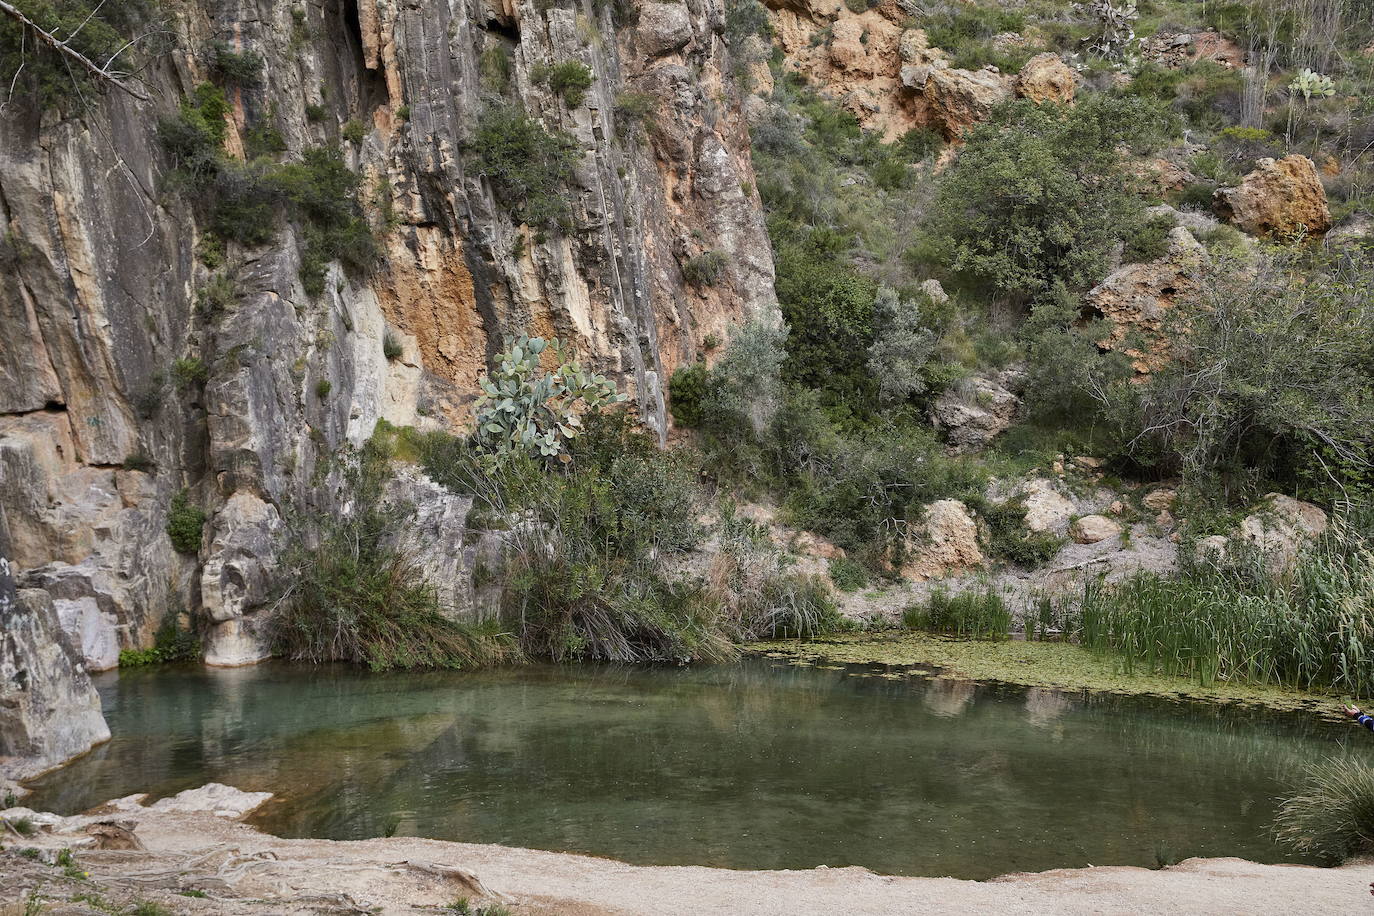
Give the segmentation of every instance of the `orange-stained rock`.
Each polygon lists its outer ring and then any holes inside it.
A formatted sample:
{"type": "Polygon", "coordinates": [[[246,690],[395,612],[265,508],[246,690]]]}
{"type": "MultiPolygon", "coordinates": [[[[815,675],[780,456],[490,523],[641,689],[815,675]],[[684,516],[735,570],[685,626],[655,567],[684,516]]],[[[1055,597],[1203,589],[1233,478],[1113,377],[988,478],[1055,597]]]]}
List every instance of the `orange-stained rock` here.
{"type": "Polygon", "coordinates": [[[924,94],[931,122],[950,140],[961,139],[970,128],[988,118],[994,106],[1012,96],[1011,77],[987,69],[975,71],[938,67],[930,70],[925,82],[924,94]]]}
{"type": "Polygon", "coordinates": [[[967,507],[960,501],[947,499],[934,502],[926,507],[923,527],[916,535],[908,539],[907,548],[909,558],[900,571],[903,578],[921,581],[943,577],[952,573],[968,571],[982,566],[984,559],[977,541],[977,525],[967,507]]]}
{"type": "Polygon", "coordinates": [[[1239,186],[1215,191],[1214,206],[1218,214],[1249,234],[1261,236],[1321,235],[1331,227],[1331,218],[1324,189],[1313,161],[1302,155],[1291,155],[1279,160],[1264,158],[1259,160],[1256,169],[1245,176],[1239,186]]]}
{"type": "Polygon", "coordinates": [[[1037,103],[1050,102],[1067,103],[1073,101],[1078,81],[1078,74],[1063,62],[1056,53],[1046,52],[1032,57],[1023,67],[1018,75],[1016,93],[1037,103]]]}

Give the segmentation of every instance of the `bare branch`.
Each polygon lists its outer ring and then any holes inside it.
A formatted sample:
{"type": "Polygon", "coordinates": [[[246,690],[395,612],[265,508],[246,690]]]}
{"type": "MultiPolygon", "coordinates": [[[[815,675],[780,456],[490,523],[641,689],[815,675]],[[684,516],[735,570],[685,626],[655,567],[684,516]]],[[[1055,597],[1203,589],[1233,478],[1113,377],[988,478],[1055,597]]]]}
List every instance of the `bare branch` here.
{"type": "Polygon", "coordinates": [[[85,56],[37,25],[20,10],[7,0],[0,0],[0,12],[16,20],[33,32],[40,41],[70,60],[74,61],[95,78],[118,88],[132,97],[142,101],[148,101],[148,96],[141,91],[125,83],[120,75],[98,65],[85,56]]]}

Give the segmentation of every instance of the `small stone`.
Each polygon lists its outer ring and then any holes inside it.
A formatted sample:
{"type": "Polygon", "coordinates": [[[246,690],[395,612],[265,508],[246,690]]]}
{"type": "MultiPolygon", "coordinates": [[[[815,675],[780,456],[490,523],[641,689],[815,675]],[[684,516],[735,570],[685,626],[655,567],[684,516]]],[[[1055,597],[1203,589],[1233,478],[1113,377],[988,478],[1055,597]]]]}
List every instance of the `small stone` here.
{"type": "Polygon", "coordinates": [[[1145,508],[1155,512],[1171,509],[1177,498],[1177,491],[1171,488],[1161,488],[1153,490],[1145,495],[1141,501],[1145,508]]]}

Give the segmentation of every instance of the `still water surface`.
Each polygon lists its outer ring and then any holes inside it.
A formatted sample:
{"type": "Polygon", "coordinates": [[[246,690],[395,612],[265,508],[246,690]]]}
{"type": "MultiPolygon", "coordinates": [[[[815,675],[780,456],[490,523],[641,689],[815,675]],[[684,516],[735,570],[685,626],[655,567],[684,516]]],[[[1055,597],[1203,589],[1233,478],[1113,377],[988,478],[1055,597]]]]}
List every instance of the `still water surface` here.
{"type": "Polygon", "coordinates": [[[264,665],[250,668],[129,670],[98,682],[115,739],[39,783],[34,807],[71,813],[124,794],[146,791],[156,798],[211,781],[279,794],[252,822],[277,835],[349,839],[396,834],[590,853],[646,864],[695,864],[754,869],[862,865],[882,873],[983,878],[1012,871],[1113,864],[1154,865],[1157,857],[1237,855],[1262,861],[1297,861],[1268,838],[1275,802],[1301,763],[1340,753],[1352,731],[1307,719],[942,680],[874,677],[872,669],[794,667],[757,659],[730,666],[691,668],[536,667],[483,673],[370,673],[353,668],[264,665]]]}

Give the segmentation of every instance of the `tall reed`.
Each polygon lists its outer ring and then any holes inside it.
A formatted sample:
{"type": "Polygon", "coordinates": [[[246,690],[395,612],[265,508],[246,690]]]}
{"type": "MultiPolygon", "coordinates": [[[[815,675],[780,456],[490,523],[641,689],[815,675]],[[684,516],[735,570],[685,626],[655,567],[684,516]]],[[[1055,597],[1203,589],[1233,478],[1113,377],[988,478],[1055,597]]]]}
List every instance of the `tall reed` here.
{"type": "Polygon", "coordinates": [[[1318,689],[1337,689],[1364,696],[1374,695],[1374,546],[1367,537],[1367,526],[1348,519],[1338,520],[1327,534],[1307,547],[1283,574],[1275,575],[1267,557],[1243,553],[1226,562],[1189,562],[1175,579],[1144,572],[1118,583],[1090,582],[1079,608],[1066,614],[1060,625],[1083,646],[1119,653],[1127,671],[1141,670],[1194,677],[1205,685],[1220,679],[1318,689]]]}

